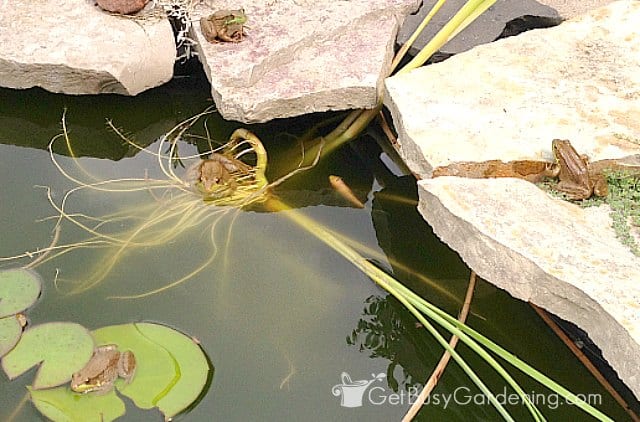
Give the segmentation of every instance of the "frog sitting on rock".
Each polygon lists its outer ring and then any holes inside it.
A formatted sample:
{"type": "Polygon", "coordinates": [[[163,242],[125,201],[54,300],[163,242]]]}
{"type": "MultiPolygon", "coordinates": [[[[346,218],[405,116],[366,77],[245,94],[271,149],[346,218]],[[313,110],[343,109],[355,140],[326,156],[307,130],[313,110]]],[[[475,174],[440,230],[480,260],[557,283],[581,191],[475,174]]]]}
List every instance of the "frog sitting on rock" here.
{"type": "Polygon", "coordinates": [[[553,154],[556,160],[557,164],[552,167],[550,175],[559,179],[556,189],[566,194],[571,200],[582,200],[590,198],[594,194],[601,197],[607,196],[608,188],[606,179],[602,173],[592,171],[587,158],[578,154],[571,144],[569,140],[553,139],[552,144],[553,154]]]}
{"type": "Polygon", "coordinates": [[[239,42],[243,40],[244,34],[244,23],[248,20],[243,9],[237,10],[221,10],[200,19],[200,28],[206,40],[211,43],[224,42],[239,42]]]}

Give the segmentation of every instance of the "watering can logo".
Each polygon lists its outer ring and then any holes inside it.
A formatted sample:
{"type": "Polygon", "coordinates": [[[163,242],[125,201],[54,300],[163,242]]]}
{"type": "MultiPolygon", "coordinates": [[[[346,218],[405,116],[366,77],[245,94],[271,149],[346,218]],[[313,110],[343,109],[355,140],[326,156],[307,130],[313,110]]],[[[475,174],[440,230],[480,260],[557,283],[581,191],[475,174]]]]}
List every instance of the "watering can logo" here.
{"type": "Polygon", "coordinates": [[[375,381],[384,379],[386,375],[384,373],[372,374],[372,379],[368,380],[362,380],[352,381],[350,375],[345,372],[341,372],[341,384],[334,385],[331,390],[333,395],[337,397],[341,395],[341,406],[350,408],[361,407],[362,405],[362,399],[367,388],[375,381]]]}

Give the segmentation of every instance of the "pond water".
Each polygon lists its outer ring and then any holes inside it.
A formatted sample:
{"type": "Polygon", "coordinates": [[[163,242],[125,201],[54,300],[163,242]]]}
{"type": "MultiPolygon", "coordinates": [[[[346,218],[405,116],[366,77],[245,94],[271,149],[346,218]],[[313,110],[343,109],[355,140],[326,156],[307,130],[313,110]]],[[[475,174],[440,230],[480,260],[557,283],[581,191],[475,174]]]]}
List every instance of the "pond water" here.
{"type": "MultiPolygon", "coordinates": [[[[111,324],[145,321],[161,322],[198,339],[216,370],[202,399],[180,420],[191,421],[218,420],[359,420],[382,421],[399,420],[408,408],[407,389],[427,378],[443,352],[441,348],[399,304],[343,258],[281,212],[244,211],[219,217],[207,214],[172,241],[159,247],[135,248],[123,255],[101,283],[74,296],[66,294],[72,280],[86,279],[108,258],[104,249],[75,250],[37,267],[45,282],[42,298],[28,313],[32,325],[52,321],[73,321],[92,329],[111,324]],[[353,380],[370,380],[380,372],[386,376],[373,382],[361,408],[344,408],[331,389],[344,381],[343,371],[353,380]],[[180,285],[147,298],[120,300],[108,297],[143,293],[175,281],[203,263],[212,253],[210,230],[216,221],[215,240],[219,253],[205,269],[180,285]],[[356,329],[355,345],[348,339],[356,329]]],[[[98,179],[129,177],[160,177],[156,158],[124,145],[104,124],[107,117],[141,143],[156,149],[155,139],[182,120],[210,106],[207,82],[194,78],[176,81],[135,98],[112,96],[72,97],[47,93],[37,89],[22,91],[0,90],[0,256],[7,257],[50,244],[54,221],[45,219],[55,214],[41,185],[50,187],[54,201],[60,201],[64,192],[75,186],[53,164],[45,145],[60,132],[60,119],[64,107],[77,162],[64,155],[55,155],[64,168],[81,175],[77,163],[98,179]]],[[[412,177],[395,175],[382,164],[379,148],[372,137],[367,135],[333,153],[315,168],[286,182],[277,192],[298,211],[375,251],[371,258],[429,300],[455,315],[465,294],[469,272],[457,255],[437,240],[415,209],[416,191],[412,177]],[[349,208],[333,194],[326,179],[332,174],[341,176],[355,191],[369,194],[365,209],[349,208]],[[387,257],[405,266],[389,265],[387,257]]],[[[482,281],[477,286],[468,323],[578,394],[601,394],[600,409],[618,421],[626,416],[527,305],[482,281]]],[[[455,363],[450,363],[435,392],[440,402],[431,402],[417,420],[501,421],[495,409],[475,395],[478,391],[455,363]],[[459,404],[443,403],[455,392],[459,404]]],[[[271,164],[268,176],[273,180],[296,165],[284,159],[300,149],[293,136],[326,116],[312,116],[250,127],[265,143],[271,164]]],[[[140,211],[159,202],[146,191],[131,193],[86,193],[69,205],[75,211],[98,216],[120,210],[140,211]]],[[[9,418],[33,377],[33,370],[12,382],[0,374],[0,421],[9,418]]],[[[582,412],[547,397],[548,405],[537,402],[549,420],[589,419],[582,412]]],[[[503,382],[464,346],[458,348],[495,392],[503,392],[503,382]]],[[[239,124],[209,116],[209,131],[215,139],[226,139],[239,124]]],[[[158,413],[139,411],[130,402],[125,420],[161,420],[158,413]]],[[[15,415],[15,421],[40,420],[38,412],[28,403],[15,415]]],[[[87,234],[66,224],[62,235],[66,241],[83,241],[87,234]]],[[[545,394],[545,389],[517,374],[526,392],[545,394]]],[[[522,406],[511,406],[517,420],[528,420],[522,406]]],[[[197,146],[180,143],[180,153],[194,153],[197,146]]],[[[167,222],[166,231],[175,230],[176,219],[167,222]]],[[[2,262],[4,269],[18,263],[2,262]]]]}

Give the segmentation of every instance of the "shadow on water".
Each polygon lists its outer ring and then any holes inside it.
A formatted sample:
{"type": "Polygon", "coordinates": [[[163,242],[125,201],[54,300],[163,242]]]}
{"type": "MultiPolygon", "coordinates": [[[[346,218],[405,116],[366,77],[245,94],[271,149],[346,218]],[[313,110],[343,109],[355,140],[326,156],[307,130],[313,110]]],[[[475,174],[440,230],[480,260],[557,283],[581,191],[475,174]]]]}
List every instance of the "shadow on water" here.
{"type": "MultiPolygon", "coordinates": [[[[122,256],[101,285],[74,296],[67,296],[54,288],[55,273],[91,277],[91,263],[106,259],[100,249],[73,251],[37,269],[46,281],[43,297],[30,315],[34,324],[55,320],[73,320],[91,329],[110,324],[148,320],[161,321],[198,338],[217,370],[208,393],[183,420],[399,420],[409,403],[366,404],[356,409],[343,408],[331,391],[345,371],[357,380],[378,372],[387,376],[379,397],[410,390],[427,378],[443,351],[403,307],[312,235],[291,223],[284,213],[242,211],[221,222],[215,240],[224,253],[192,279],[164,293],[137,300],[109,300],[105,298],[144,291],[180,277],[211,255],[209,232],[213,219],[205,213],[186,231],[165,244],[138,248],[122,256]]],[[[177,81],[134,98],[115,96],[68,97],[33,89],[24,91],[0,90],[0,177],[7,182],[0,185],[0,210],[4,224],[0,256],[9,256],[50,243],[52,221],[35,222],[53,214],[44,192],[33,185],[49,185],[57,201],[73,185],[53,167],[45,147],[59,133],[62,110],[67,107],[70,132],[78,162],[98,178],[157,175],[155,157],[137,153],[104,127],[106,117],[142,145],[154,147],[156,139],[180,121],[210,106],[208,84],[188,79],[177,81]]],[[[370,136],[365,136],[333,153],[312,170],[279,186],[275,194],[298,211],[324,224],[359,247],[363,254],[420,294],[454,315],[458,312],[470,274],[457,255],[437,240],[416,209],[417,194],[414,179],[389,172],[380,160],[381,151],[370,136]],[[328,176],[339,175],[366,204],[365,210],[353,208],[329,186],[328,176]]],[[[603,394],[601,409],[619,421],[626,417],[528,307],[482,281],[477,288],[469,321],[471,325],[575,391],[603,394]]],[[[435,391],[442,402],[433,402],[418,416],[422,420],[501,420],[490,404],[484,403],[443,404],[446,396],[459,391],[463,401],[478,391],[459,368],[451,362],[435,391]]],[[[250,127],[265,143],[269,156],[268,177],[273,180],[296,165],[285,158],[291,150],[301,151],[297,141],[306,128],[328,116],[314,115],[250,127]]],[[[76,212],[97,213],[134,210],[142,221],[158,203],[147,191],[134,195],[92,194],[76,202],[76,212]]],[[[32,377],[32,372],[10,383],[0,374],[0,420],[6,415],[32,377]]],[[[212,137],[225,141],[238,124],[213,115],[206,120],[212,137]]],[[[458,348],[497,392],[502,392],[502,382],[462,345],[458,348]]],[[[550,420],[580,419],[585,416],[570,406],[540,406],[550,420]]],[[[181,146],[181,154],[203,152],[208,146],[195,138],[181,146]]],[[[81,241],[87,233],[71,228],[66,232],[69,241],[81,241]]],[[[519,377],[528,392],[543,389],[519,377]]],[[[35,409],[24,409],[24,419],[38,419],[35,409]]],[[[143,420],[150,414],[128,413],[129,420],[143,420]]],[[[525,418],[524,409],[516,406],[513,411],[519,421],[525,418]]],[[[59,155],[60,163],[73,166],[73,160],[59,155]]],[[[175,220],[157,230],[173,231],[175,220]]]]}

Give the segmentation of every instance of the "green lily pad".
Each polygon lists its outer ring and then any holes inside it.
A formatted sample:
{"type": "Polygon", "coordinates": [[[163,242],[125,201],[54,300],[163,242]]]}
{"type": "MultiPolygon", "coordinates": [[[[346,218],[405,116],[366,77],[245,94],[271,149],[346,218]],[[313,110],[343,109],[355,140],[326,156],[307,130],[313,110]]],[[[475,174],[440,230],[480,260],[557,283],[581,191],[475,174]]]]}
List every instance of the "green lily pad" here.
{"type": "Polygon", "coordinates": [[[112,421],[124,415],[126,410],[124,403],[117,395],[114,390],[104,395],[80,395],[72,392],[68,386],[59,386],[61,387],[43,390],[36,390],[30,389],[31,399],[37,409],[47,418],[54,421],[93,421],[97,422],[104,421],[112,421]]]}
{"type": "Polygon", "coordinates": [[[130,350],[135,353],[137,365],[135,377],[130,385],[124,385],[122,381],[118,381],[117,385],[122,394],[132,399],[137,406],[146,409],[157,406],[168,418],[187,408],[201,393],[209,373],[209,365],[204,354],[198,345],[189,337],[171,328],[161,325],[149,323],[138,323],[106,327],[93,331],[94,336],[99,344],[115,343],[119,345],[120,350],[130,350]]]}
{"type": "Polygon", "coordinates": [[[21,268],[0,271],[0,318],[23,311],[33,305],[39,296],[41,291],[41,280],[39,275],[33,271],[21,268]]]}
{"type": "Polygon", "coordinates": [[[36,365],[40,366],[33,383],[33,388],[38,389],[54,387],[70,381],[71,375],[81,369],[88,362],[92,355],[94,347],[93,339],[87,330],[79,324],[62,322],[54,322],[40,325],[27,329],[16,346],[2,358],[2,366],[9,379],[14,379],[36,365]]]}
{"type": "MultiPolygon", "coordinates": [[[[209,365],[203,352],[188,336],[165,326],[147,323],[108,326],[92,331],[97,345],[116,344],[121,352],[129,350],[134,353],[136,360],[136,372],[130,384],[126,384],[122,379],[116,380],[115,387],[120,393],[132,399],[137,406],[146,409],[157,407],[169,418],[188,407],[200,395],[208,377],[209,365]]],[[[32,399],[37,408],[47,417],[55,421],[84,420],[101,420],[110,421],[124,414],[124,404],[114,390],[104,395],[92,393],[80,394],[72,392],[68,385],[48,390],[32,391],[32,399]]]]}
{"type": "Polygon", "coordinates": [[[115,384],[121,392],[132,399],[139,408],[148,409],[155,407],[157,402],[166,394],[166,390],[179,374],[173,359],[165,349],[143,336],[136,327],[139,324],[125,324],[104,327],[93,331],[94,338],[98,344],[117,344],[120,351],[130,350],[134,353],[136,360],[136,368],[134,377],[131,383],[127,385],[121,380],[115,384]]]}
{"type": "Polygon", "coordinates": [[[206,384],[210,369],[209,364],[202,350],[192,339],[165,326],[153,324],[136,324],[141,333],[151,340],[156,342],[164,347],[176,361],[180,371],[180,377],[164,397],[158,401],[158,407],[167,419],[176,415],[185,409],[198,398],[206,384]]]}
{"type": "Polygon", "coordinates": [[[15,315],[11,315],[4,318],[0,318],[0,358],[3,356],[13,348],[20,338],[22,333],[22,328],[15,315]]]}

